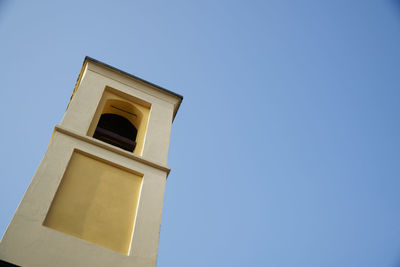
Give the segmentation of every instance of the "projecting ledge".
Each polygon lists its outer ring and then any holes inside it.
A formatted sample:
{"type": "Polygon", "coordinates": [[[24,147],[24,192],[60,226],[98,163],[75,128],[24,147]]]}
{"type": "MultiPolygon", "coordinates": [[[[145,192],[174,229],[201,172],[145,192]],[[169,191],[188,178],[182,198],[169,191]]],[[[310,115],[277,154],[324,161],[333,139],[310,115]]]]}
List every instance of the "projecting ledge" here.
{"type": "Polygon", "coordinates": [[[58,125],[56,125],[54,129],[54,132],[59,132],[61,133],[80,140],[97,146],[110,151],[116,153],[125,157],[127,157],[139,162],[143,163],[154,168],[158,169],[167,173],[167,177],[170,172],[170,168],[157,162],[154,162],[144,158],[136,155],[114,146],[98,140],[91,137],[82,135],[79,133],[75,131],[68,129],[62,127],[58,125]]]}

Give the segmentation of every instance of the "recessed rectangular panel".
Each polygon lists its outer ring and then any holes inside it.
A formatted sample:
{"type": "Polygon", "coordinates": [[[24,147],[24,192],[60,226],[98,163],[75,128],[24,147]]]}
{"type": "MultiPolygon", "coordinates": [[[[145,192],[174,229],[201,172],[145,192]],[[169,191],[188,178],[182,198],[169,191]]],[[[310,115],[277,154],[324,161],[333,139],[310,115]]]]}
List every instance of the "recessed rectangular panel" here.
{"type": "Polygon", "coordinates": [[[128,254],[130,246],[139,198],[142,181],[142,176],[110,164],[102,160],[96,159],[85,154],[75,151],[71,158],[45,220],[44,225],[59,231],[105,247],[123,254],[128,254]]]}

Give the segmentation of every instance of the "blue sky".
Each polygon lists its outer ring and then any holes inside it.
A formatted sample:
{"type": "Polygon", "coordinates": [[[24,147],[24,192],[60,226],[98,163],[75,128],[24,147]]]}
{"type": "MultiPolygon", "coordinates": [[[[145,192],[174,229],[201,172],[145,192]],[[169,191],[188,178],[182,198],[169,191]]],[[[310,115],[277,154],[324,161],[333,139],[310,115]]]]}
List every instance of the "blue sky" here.
{"type": "Polygon", "coordinates": [[[315,0],[217,1],[0,1],[0,99],[1,145],[0,192],[0,233],[4,232],[45,152],[54,126],[61,121],[85,55],[90,56],[183,95],[184,101],[173,125],[169,161],[172,170],[167,183],[159,248],[158,267],[196,266],[353,267],[400,267],[400,87],[400,2],[396,0],[319,1],[315,0]]]}

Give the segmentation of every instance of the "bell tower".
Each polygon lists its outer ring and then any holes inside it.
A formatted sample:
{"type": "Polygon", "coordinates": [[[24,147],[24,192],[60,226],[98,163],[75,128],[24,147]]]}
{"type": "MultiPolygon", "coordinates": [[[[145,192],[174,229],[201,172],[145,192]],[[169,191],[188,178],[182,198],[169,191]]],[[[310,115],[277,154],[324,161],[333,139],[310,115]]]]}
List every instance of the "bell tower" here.
{"type": "Polygon", "coordinates": [[[156,266],[159,235],[162,209],[166,179],[170,171],[167,162],[171,125],[184,97],[91,58],[86,57],[66,112],[60,125],[55,127],[49,146],[39,167],[0,243],[0,263],[20,266],[55,267],[53,266],[78,267],[123,266],[152,267],[156,266]]]}

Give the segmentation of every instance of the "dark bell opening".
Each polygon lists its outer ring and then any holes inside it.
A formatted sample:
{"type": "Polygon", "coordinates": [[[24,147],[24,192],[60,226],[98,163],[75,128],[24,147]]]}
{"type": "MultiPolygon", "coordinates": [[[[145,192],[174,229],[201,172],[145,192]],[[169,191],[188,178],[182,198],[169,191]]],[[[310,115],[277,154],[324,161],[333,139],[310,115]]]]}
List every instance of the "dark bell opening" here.
{"type": "Polygon", "coordinates": [[[114,114],[103,114],[101,116],[94,134],[93,137],[100,140],[123,149],[129,151],[133,152],[136,145],[136,141],[137,131],[136,127],[127,119],[122,116],[114,114]]]}

